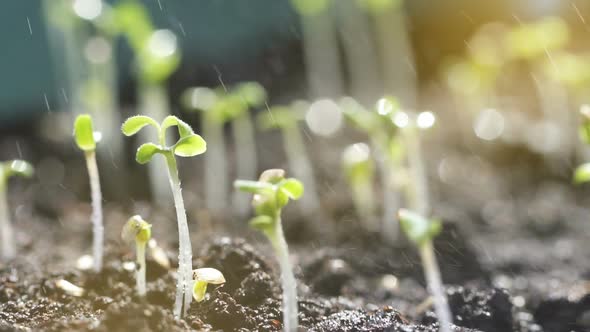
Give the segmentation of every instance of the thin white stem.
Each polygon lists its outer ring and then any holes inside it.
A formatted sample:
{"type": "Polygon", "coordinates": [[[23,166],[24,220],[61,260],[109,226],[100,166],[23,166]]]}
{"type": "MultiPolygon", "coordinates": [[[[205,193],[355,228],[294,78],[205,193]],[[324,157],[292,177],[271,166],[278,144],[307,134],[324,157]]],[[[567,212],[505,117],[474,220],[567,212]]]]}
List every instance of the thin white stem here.
{"type": "Polygon", "coordinates": [[[302,135],[298,126],[287,127],[283,129],[283,142],[290,170],[295,177],[301,180],[305,187],[305,194],[301,199],[301,211],[307,215],[311,215],[318,211],[320,207],[316,184],[311,164],[308,157],[302,135]]]}
{"type": "Polygon", "coordinates": [[[1,254],[2,260],[8,260],[13,259],[16,255],[16,249],[14,239],[14,233],[10,219],[10,214],[8,208],[6,190],[6,183],[0,168],[0,233],[0,237],[2,248],[1,254]]]}
{"type": "Polygon", "coordinates": [[[408,160],[411,182],[406,184],[407,202],[409,208],[421,215],[429,215],[429,196],[428,191],[427,176],[423,159],[420,138],[417,128],[409,126],[403,129],[404,136],[407,149],[408,160]]]}
{"type": "Polygon", "coordinates": [[[143,297],[146,293],[146,263],[145,256],[146,242],[136,241],[136,256],[138,267],[136,271],[136,285],[137,291],[139,296],[143,297]]]}
{"type": "Polygon", "coordinates": [[[432,244],[429,240],[419,248],[428,288],[433,298],[435,311],[439,321],[439,332],[450,332],[451,328],[452,318],[447,299],[442,284],[440,273],[432,244]]]}
{"type": "MultiPolygon", "coordinates": [[[[359,216],[362,220],[362,222],[368,230],[375,232],[380,232],[380,226],[375,215],[375,209],[373,188],[371,182],[362,180],[355,183],[351,183],[354,204],[359,216]]],[[[393,222],[391,219],[389,222],[393,222]]]]}
{"type": "Polygon", "coordinates": [[[283,293],[283,331],[288,332],[293,332],[298,330],[298,308],[296,282],[289,257],[288,246],[283,234],[282,225],[279,217],[272,233],[268,233],[267,235],[274,249],[278,259],[281,271],[281,278],[283,293]]]}
{"type": "MultiPolygon", "coordinates": [[[[246,179],[256,178],[257,168],[257,153],[256,148],[255,133],[250,114],[249,112],[246,112],[233,121],[232,127],[234,135],[235,149],[235,155],[237,171],[237,178],[246,179]]],[[[250,200],[248,196],[238,191],[234,191],[232,199],[234,207],[239,216],[245,216],[250,210],[250,200]]]]}
{"type": "Polygon", "coordinates": [[[85,153],[90,183],[91,194],[92,212],[91,219],[93,227],[93,246],[94,268],[96,272],[102,271],[103,255],[104,229],[103,223],[102,206],[102,197],[100,183],[99,173],[96,161],[96,156],[94,151],[85,153]]]}
{"type": "Polygon", "coordinates": [[[178,224],[179,238],[179,265],[177,273],[177,284],[176,297],[174,311],[174,316],[178,319],[186,315],[192,300],[191,288],[192,284],[192,248],[186,213],[183,200],[177,166],[175,156],[170,152],[165,153],[168,169],[168,173],[175,206],[178,224]]]}
{"type": "Polygon", "coordinates": [[[223,125],[214,120],[205,112],[203,127],[203,137],[208,141],[208,149],[205,158],[205,197],[207,208],[215,214],[221,212],[226,208],[228,203],[227,196],[228,185],[227,170],[227,164],[225,152],[225,140],[223,130],[223,125]]]}

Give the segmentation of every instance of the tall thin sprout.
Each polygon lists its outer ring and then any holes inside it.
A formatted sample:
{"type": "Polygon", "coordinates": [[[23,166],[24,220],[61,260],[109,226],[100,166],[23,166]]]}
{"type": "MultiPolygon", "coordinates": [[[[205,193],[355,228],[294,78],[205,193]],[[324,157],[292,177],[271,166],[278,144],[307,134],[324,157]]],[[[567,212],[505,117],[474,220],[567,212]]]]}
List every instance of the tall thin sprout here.
{"type": "Polygon", "coordinates": [[[15,175],[30,178],[33,174],[33,167],[27,162],[23,160],[13,160],[0,163],[0,246],[0,258],[3,260],[9,260],[15,258],[17,250],[15,242],[15,235],[10,218],[10,214],[7,199],[7,187],[9,178],[15,175]]]}
{"type": "Polygon", "coordinates": [[[189,309],[192,298],[193,275],[192,266],[192,249],[186,214],[176,160],[175,156],[186,157],[196,156],[205,152],[207,148],[206,143],[201,136],[195,134],[190,126],[174,116],[167,116],[160,125],[150,117],[138,115],[129,118],[122,124],[122,132],[127,136],[135,135],[144,127],[149,125],[156,128],[158,135],[158,144],[150,143],[144,143],[137,149],[136,161],[141,164],[148,163],[154,155],[159,154],[165,158],[167,167],[169,181],[174,200],[177,218],[179,235],[179,266],[177,274],[177,285],[174,309],[174,316],[181,319],[189,309]],[[175,144],[168,146],[166,142],[167,128],[177,126],[180,138],[175,144]]]}
{"type": "Polygon", "coordinates": [[[282,208],[287,205],[290,199],[297,200],[303,195],[304,186],[301,182],[293,178],[285,178],[285,171],[281,169],[271,169],[263,172],[258,181],[236,180],[233,185],[237,189],[254,194],[252,202],[256,215],[250,222],[251,227],[262,232],[269,240],[275,252],[281,269],[281,279],[283,291],[283,331],[292,332],[298,330],[298,307],[296,285],[296,281],[289,258],[288,246],[283,233],[281,218],[282,208]]]}
{"type": "Polygon", "coordinates": [[[92,210],[91,219],[93,227],[93,247],[94,269],[97,273],[102,270],[103,260],[103,254],[104,232],[102,208],[102,197],[99,173],[96,158],[96,144],[102,136],[99,132],[95,132],[93,128],[92,118],[86,114],[82,114],[77,117],[74,124],[74,135],[77,146],[84,152],[86,161],[90,184],[91,194],[92,210]]]}

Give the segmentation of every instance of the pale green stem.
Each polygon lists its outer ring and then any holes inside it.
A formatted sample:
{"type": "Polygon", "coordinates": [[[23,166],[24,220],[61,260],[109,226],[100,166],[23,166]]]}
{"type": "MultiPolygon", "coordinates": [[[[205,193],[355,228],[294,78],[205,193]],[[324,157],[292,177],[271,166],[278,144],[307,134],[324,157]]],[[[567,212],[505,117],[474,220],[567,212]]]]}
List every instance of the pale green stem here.
{"type": "Polygon", "coordinates": [[[401,207],[399,194],[394,182],[394,174],[400,170],[394,163],[389,156],[387,146],[387,139],[382,135],[378,135],[371,140],[371,144],[375,153],[375,158],[381,181],[381,187],[383,200],[382,207],[382,223],[383,237],[394,244],[399,239],[400,233],[396,215],[398,210],[401,207]]]}
{"type": "MultiPolygon", "coordinates": [[[[375,202],[372,183],[371,181],[363,180],[351,183],[351,187],[353,196],[353,202],[362,222],[368,230],[375,232],[380,232],[380,226],[375,215],[375,202]]],[[[394,222],[390,220],[389,223],[394,222]]]]}
{"type": "MultiPolygon", "coordinates": [[[[250,114],[249,112],[245,112],[233,121],[233,128],[235,147],[235,153],[237,172],[237,178],[244,179],[256,178],[257,168],[257,153],[256,148],[255,133],[250,114]]],[[[239,216],[246,216],[250,209],[250,200],[247,195],[244,195],[238,191],[234,191],[232,199],[233,205],[239,216]]]]}
{"type": "Polygon", "coordinates": [[[166,152],[165,155],[167,163],[168,173],[175,206],[178,224],[179,240],[179,265],[177,273],[177,285],[174,312],[174,316],[178,319],[186,315],[191,303],[192,299],[192,248],[186,213],[184,203],[182,196],[180,181],[175,156],[170,152],[166,152]]]}
{"type": "Polygon", "coordinates": [[[88,172],[89,176],[91,193],[92,213],[91,217],[93,228],[93,246],[94,268],[96,272],[102,271],[103,255],[103,249],[104,233],[102,209],[102,197],[100,183],[99,173],[96,161],[96,155],[94,151],[90,151],[85,153],[88,172]]]}
{"type": "MultiPolygon", "coordinates": [[[[146,82],[140,82],[138,89],[139,99],[139,106],[141,113],[154,119],[163,119],[170,114],[167,95],[166,91],[159,85],[149,84],[146,82]]],[[[148,171],[151,190],[154,200],[158,205],[165,206],[171,201],[170,192],[167,188],[168,186],[166,179],[162,175],[165,171],[166,165],[164,159],[159,156],[155,156],[152,161],[148,164],[148,171]]],[[[144,130],[138,133],[142,141],[152,141],[154,137],[150,130],[144,130]]],[[[166,134],[171,141],[172,131],[168,131],[166,134]]]]}
{"type": "Polygon", "coordinates": [[[277,218],[274,229],[266,233],[274,249],[278,259],[281,271],[281,280],[283,293],[283,331],[288,332],[294,332],[298,330],[298,315],[297,286],[292,267],[289,257],[288,246],[283,233],[280,217],[277,218]]]}
{"type": "Polygon", "coordinates": [[[302,15],[301,20],[303,37],[304,59],[309,90],[310,98],[314,99],[324,97],[338,97],[342,95],[343,89],[343,80],[341,72],[339,51],[334,24],[334,18],[329,8],[315,15],[302,15]]]}
{"type": "Polygon", "coordinates": [[[442,285],[440,273],[434,251],[431,241],[427,241],[419,247],[422,262],[428,288],[433,298],[435,312],[439,321],[439,332],[450,332],[451,328],[452,318],[447,299],[442,285]]]}
{"type": "Polygon", "coordinates": [[[145,256],[146,242],[136,241],[136,256],[138,267],[136,271],[136,286],[138,294],[141,297],[145,296],[146,292],[146,261],[145,256]]]}
{"type": "Polygon", "coordinates": [[[339,0],[334,3],[337,14],[338,30],[346,58],[345,62],[347,66],[350,79],[350,88],[351,96],[362,103],[367,105],[377,99],[380,89],[379,90],[378,60],[372,38],[372,34],[367,17],[359,8],[357,4],[354,0],[339,0]]]}
{"type": "Polygon", "coordinates": [[[208,209],[214,214],[220,213],[226,209],[228,204],[227,193],[228,188],[227,165],[225,150],[225,141],[222,124],[215,120],[205,112],[203,124],[203,137],[207,140],[208,144],[207,153],[205,157],[205,198],[208,209]]]}
{"type": "Polygon", "coordinates": [[[416,101],[416,72],[414,66],[414,56],[411,47],[406,26],[407,26],[403,5],[401,3],[399,8],[391,8],[376,14],[374,19],[376,32],[376,43],[379,47],[380,58],[382,62],[383,77],[385,84],[385,91],[392,93],[401,100],[402,104],[407,107],[413,107],[416,101]]]}
{"type": "Polygon", "coordinates": [[[0,237],[2,248],[1,254],[2,260],[8,260],[13,259],[16,255],[16,249],[14,239],[14,233],[10,219],[10,214],[8,208],[6,190],[7,190],[6,181],[0,168],[0,233],[1,237],[0,237]]]}
{"type": "Polygon", "coordinates": [[[410,176],[410,182],[406,184],[407,202],[409,208],[421,215],[428,215],[430,207],[429,204],[429,198],[427,176],[424,164],[420,139],[418,128],[411,126],[403,128],[403,133],[407,152],[410,176]]]}
{"type": "Polygon", "coordinates": [[[288,126],[283,129],[283,142],[289,166],[289,171],[293,173],[295,177],[301,180],[305,188],[305,195],[302,196],[300,205],[302,212],[306,215],[311,215],[318,211],[320,207],[316,184],[312,168],[305,147],[302,135],[298,126],[288,126]]]}

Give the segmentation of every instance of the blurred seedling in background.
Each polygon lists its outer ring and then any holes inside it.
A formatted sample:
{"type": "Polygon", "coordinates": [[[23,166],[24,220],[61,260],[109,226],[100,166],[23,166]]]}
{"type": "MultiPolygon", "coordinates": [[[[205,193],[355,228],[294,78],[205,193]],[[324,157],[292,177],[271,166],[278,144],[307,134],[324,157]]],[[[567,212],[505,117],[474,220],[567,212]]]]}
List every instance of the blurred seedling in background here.
{"type": "Polygon", "coordinates": [[[13,230],[8,207],[7,196],[7,187],[9,179],[14,176],[19,176],[29,178],[33,175],[34,169],[29,163],[23,160],[11,160],[11,161],[0,162],[0,242],[1,248],[0,257],[4,260],[9,260],[15,258],[16,254],[15,234],[13,230]]]}
{"type": "Polygon", "coordinates": [[[442,284],[440,273],[433,246],[433,239],[442,231],[442,224],[440,220],[430,219],[412,211],[404,209],[399,209],[398,216],[402,229],[405,234],[417,247],[420,255],[427,284],[428,289],[432,296],[435,310],[439,322],[440,332],[450,332],[451,328],[452,318],[447,299],[442,284]]]}
{"type": "Polygon", "coordinates": [[[221,285],[226,282],[225,278],[222,273],[218,270],[213,268],[200,268],[193,271],[193,277],[194,281],[193,290],[193,297],[196,302],[201,302],[205,299],[208,285],[210,284],[215,285],[221,285]]]}
{"type": "Polygon", "coordinates": [[[146,257],[145,259],[146,251],[146,246],[151,237],[151,229],[152,225],[148,223],[139,215],[135,215],[126,222],[121,233],[121,238],[127,243],[132,244],[134,243],[136,247],[136,258],[137,262],[136,273],[136,289],[139,296],[143,297],[146,293],[146,257]]]}
{"type": "MultiPolygon", "coordinates": [[[[581,115],[581,123],[579,129],[579,137],[581,141],[587,145],[590,145],[590,108],[586,107],[582,107],[580,111],[581,115]]],[[[588,162],[578,166],[574,171],[573,182],[576,184],[580,184],[585,183],[590,181],[590,162],[588,162]]]]}
{"type": "MultiPolygon", "coordinates": [[[[113,8],[111,20],[111,28],[113,34],[125,36],[134,54],[138,80],[138,99],[140,112],[154,119],[161,119],[171,114],[169,104],[169,97],[165,87],[165,82],[180,64],[180,55],[175,34],[169,30],[156,30],[146,9],[141,2],[134,0],[126,0],[118,3],[113,8]]],[[[165,205],[169,202],[170,196],[165,179],[160,176],[164,172],[165,166],[162,161],[158,160],[148,166],[150,182],[154,202],[165,205]]],[[[149,140],[148,134],[142,134],[142,140],[149,140]]]]}
{"type": "Polygon", "coordinates": [[[306,143],[303,137],[299,123],[305,119],[306,112],[309,108],[309,103],[302,101],[295,101],[289,106],[273,106],[265,112],[259,113],[257,120],[259,126],[264,130],[268,130],[277,129],[281,131],[283,140],[283,145],[286,155],[289,168],[296,178],[300,179],[305,186],[306,190],[306,194],[301,200],[300,210],[303,215],[311,216],[321,211],[318,197],[317,188],[312,166],[305,147],[306,143]]]}
{"type": "Polygon", "coordinates": [[[355,143],[347,147],[344,151],[342,157],[342,163],[343,169],[347,182],[351,189],[354,206],[362,222],[368,231],[379,232],[380,228],[375,213],[374,180],[375,165],[371,155],[370,147],[364,143],[355,143]]]}
{"type": "Polygon", "coordinates": [[[96,143],[100,141],[101,137],[100,132],[94,132],[92,118],[86,114],[82,114],[77,117],[74,124],[74,131],[75,141],[78,147],[84,152],[89,178],[91,192],[92,212],[91,219],[93,227],[93,257],[94,269],[97,273],[102,270],[103,260],[104,229],[103,222],[102,197],[99,173],[96,158],[96,143]]]}
{"type": "Polygon", "coordinates": [[[403,175],[403,164],[404,152],[399,133],[399,127],[395,125],[393,119],[399,111],[399,105],[393,97],[386,97],[379,100],[373,110],[366,109],[355,100],[347,96],[340,101],[341,108],[347,120],[358,130],[367,135],[372,149],[380,179],[383,198],[381,227],[384,237],[394,242],[399,238],[398,226],[391,221],[396,220],[396,212],[401,205],[401,179],[403,175]]]}
{"type": "MultiPolygon", "coordinates": [[[[251,119],[250,109],[264,105],[267,97],[266,92],[262,86],[255,82],[243,82],[227,89],[225,85],[214,89],[199,87],[188,89],[183,96],[183,103],[187,109],[201,111],[203,115],[202,131],[210,144],[210,149],[205,159],[205,195],[208,209],[214,214],[218,214],[225,209],[228,203],[227,195],[228,171],[223,128],[226,123],[231,123],[235,145],[235,159],[240,161],[236,164],[237,176],[243,178],[251,178],[256,176],[257,168],[257,158],[254,126],[251,119]]],[[[239,215],[245,215],[249,209],[249,202],[241,195],[233,195],[233,205],[239,215]]]]}
{"type": "Polygon", "coordinates": [[[159,154],[165,157],[171,190],[173,194],[178,224],[179,238],[179,258],[178,279],[174,309],[174,317],[179,318],[185,315],[190,305],[192,297],[192,248],[190,239],[186,214],[176,160],[175,156],[190,157],[204,153],[207,147],[206,143],[201,136],[195,134],[190,126],[175,116],[168,116],[159,124],[148,116],[139,115],[128,118],[122,125],[122,132],[127,136],[135,135],[146,126],[151,126],[156,129],[158,136],[158,144],[150,143],[144,143],[137,149],[136,161],[141,164],[147,164],[155,154],[159,154]],[[166,144],[167,129],[176,126],[180,137],[177,142],[170,146],[166,144]]]}
{"type": "Polygon", "coordinates": [[[285,178],[285,171],[281,169],[269,169],[262,173],[258,181],[235,180],[234,187],[242,191],[254,194],[252,203],[256,216],[249,221],[251,227],[263,233],[269,240],[275,252],[281,269],[281,279],[283,291],[283,317],[284,331],[290,332],[298,330],[298,311],[296,283],[289,257],[288,247],[284,236],[281,219],[282,208],[286,206],[290,199],[297,200],[303,196],[304,186],[300,181],[294,178],[285,178]]]}

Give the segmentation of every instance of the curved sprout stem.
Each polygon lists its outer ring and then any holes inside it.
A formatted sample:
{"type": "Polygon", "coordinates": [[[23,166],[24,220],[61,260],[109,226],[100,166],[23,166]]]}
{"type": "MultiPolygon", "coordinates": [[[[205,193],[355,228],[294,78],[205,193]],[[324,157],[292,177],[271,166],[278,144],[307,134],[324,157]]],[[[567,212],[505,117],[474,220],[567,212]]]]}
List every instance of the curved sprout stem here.
{"type": "Polygon", "coordinates": [[[13,259],[16,255],[16,249],[14,239],[14,231],[13,231],[10,219],[10,214],[8,208],[6,193],[6,181],[2,178],[2,174],[0,172],[0,228],[1,253],[0,253],[3,260],[8,260],[13,259]]]}
{"type": "Polygon", "coordinates": [[[185,316],[192,301],[192,249],[189,232],[186,213],[183,200],[182,195],[176,160],[171,151],[165,153],[170,184],[173,195],[178,224],[179,238],[179,267],[177,273],[177,285],[174,311],[174,315],[177,319],[185,316]]]}
{"type": "Polygon", "coordinates": [[[85,153],[90,183],[92,206],[92,213],[91,217],[93,228],[93,246],[94,268],[96,272],[102,271],[103,255],[103,249],[104,233],[102,209],[102,197],[100,185],[100,181],[98,169],[96,161],[96,155],[94,151],[89,151],[85,153]]]}
{"type": "Polygon", "coordinates": [[[425,276],[429,290],[433,298],[435,311],[439,322],[439,332],[451,332],[451,328],[452,318],[447,299],[443,289],[440,273],[431,241],[427,241],[419,247],[420,255],[422,260],[425,276]]]}
{"type": "Polygon", "coordinates": [[[146,263],[145,256],[146,242],[136,241],[136,251],[138,268],[136,271],[136,285],[137,291],[139,296],[143,297],[146,293],[146,263]]]}
{"type": "Polygon", "coordinates": [[[269,232],[265,232],[274,249],[278,259],[281,271],[281,278],[283,290],[283,322],[284,326],[283,331],[288,332],[298,331],[298,308],[296,282],[289,257],[288,246],[283,233],[280,217],[277,217],[274,228],[269,232]]]}

